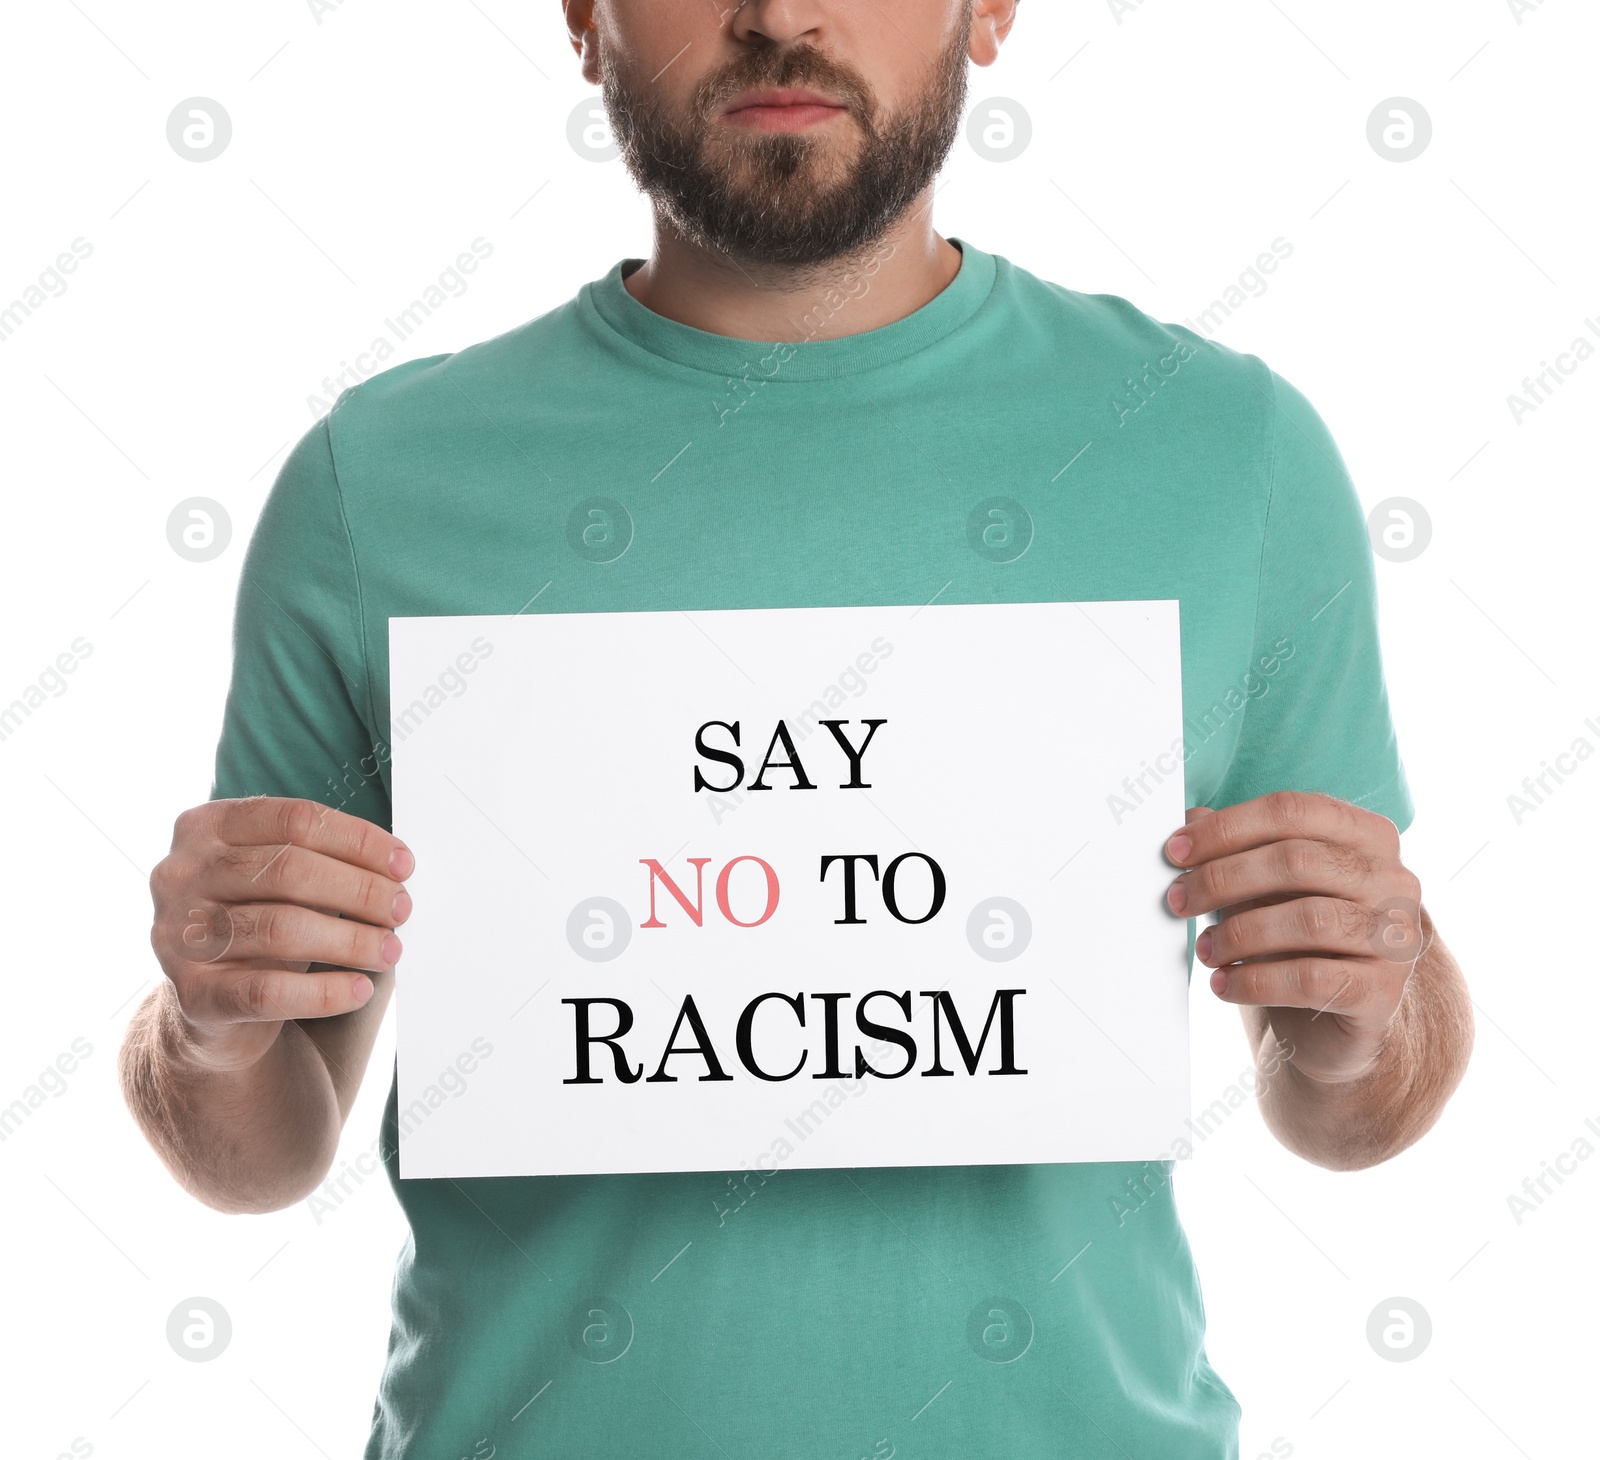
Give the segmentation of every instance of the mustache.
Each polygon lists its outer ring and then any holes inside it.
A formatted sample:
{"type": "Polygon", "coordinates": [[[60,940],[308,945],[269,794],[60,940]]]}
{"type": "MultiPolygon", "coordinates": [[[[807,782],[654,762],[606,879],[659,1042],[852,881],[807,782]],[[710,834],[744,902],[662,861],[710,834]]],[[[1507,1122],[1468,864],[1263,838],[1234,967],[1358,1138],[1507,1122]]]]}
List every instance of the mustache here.
{"type": "Polygon", "coordinates": [[[832,59],[814,46],[803,45],[785,49],[765,48],[748,51],[709,74],[696,89],[693,104],[696,115],[708,119],[737,96],[751,89],[809,87],[841,102],[864,127],[870,128],[878,110],[876,96],[866,79],[850,67],[832,59]]]}

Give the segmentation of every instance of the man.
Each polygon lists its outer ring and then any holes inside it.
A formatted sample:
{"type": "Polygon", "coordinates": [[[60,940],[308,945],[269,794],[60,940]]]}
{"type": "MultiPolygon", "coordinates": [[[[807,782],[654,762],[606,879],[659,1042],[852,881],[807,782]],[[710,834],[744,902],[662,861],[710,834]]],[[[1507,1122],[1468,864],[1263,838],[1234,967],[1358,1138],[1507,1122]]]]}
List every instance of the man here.
{"type": "MultiPolygon", "coordinates": [[[[880,604],[1178,599],[1182,602],[1188,825],[1149,831],[1178,870],[1167,900],[1174,916],[1222,915],[1194,945],[1217,997],[1242,1007],[1268,1125],[1291,1151],[1338,1170],[1382,1162],[1426,1131],[1461,1077],[1471,1042],[1469,1001],[1398,851],[1412,809],[1390,724],[1362,516],[1332,440],[1302,396],[1258,361],[1151,320],[1120,299],[1064,291],[932,228],[932,182],[962,119],[967,61],[990,65],[1015,21],[1017,0],[756,0],[565,0],[570,36],[657,218],[652,258],[619,266],[556,312],[461,353],[405,364],[350,390],[292,452],[260,520],[241,582],[234,670],[211,802],[179,817],[171,855],[154,872],[154,946],[170,979],[138,1012],[123,1054],[125,1090],[144,1131],[186,1189],[221,1211],[270,1211],[307,1196],[327,1173],[394,981],[413,859],[389,826],[387,620],[390,616],[880,604]],[[599,487],[627,502],[630,550],[602,564],[567,542],[568,513],[599,487]],[[1027,554],[999,564],[968,546],[971,507],[997,495],[1021,501],[1034,534],[1027,554]]],[[[784,1171],[734,1224],[714,1220],[723,1178],[704,1174],[402,1182],[391,1089],[383,1153],[413,1234],[396,1274],[393,1336],[367,1454],[391,1460],[464,1455],[833,1456],[1236,1456],[1238,1406],[1205,1357],[1200,1295],[1164,1164],[784,1171]],[[1033,1331],[1020,1362],[986,1363],[966,1339],[975,1305],[1000,1292],[1033,1331]]]]}

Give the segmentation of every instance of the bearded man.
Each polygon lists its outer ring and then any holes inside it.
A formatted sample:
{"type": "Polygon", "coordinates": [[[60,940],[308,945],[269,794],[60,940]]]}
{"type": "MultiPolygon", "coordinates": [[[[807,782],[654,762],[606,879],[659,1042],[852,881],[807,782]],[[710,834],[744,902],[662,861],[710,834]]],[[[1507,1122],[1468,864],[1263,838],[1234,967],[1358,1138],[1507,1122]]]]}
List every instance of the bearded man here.
{"type": "MultiPolygon", "coordinates": [[[[1188,824],[1150,830],[1175,869],[1166,906],[1183,920],[1218,915],[1193,946],[1217,998],[1241,1007],[1266,1123],[1289,1150],[1331,1169],[1383,1162],[1427,1131],[1462,1075],[1471,1039],[1470,1003],[1399,852],[1412,807],[1389,716],[1363,516],[1332,439],[1304,397],[1260,361],[1149,317],[1122,299],[1064,289],[932,226],[933,181],[961,126],[968,64],[991,65],[1018,17],[1015,0],[565,0],[566,28],[656,219],[651,258],[621,261],[561,308],[483,344],[398,366],[347,391],[291,453],[256,528],[239,593],[235,662],[210,800],[179,817],[172,853],[154,872],[154,944],[169,979],[137,1012],[122,1055],[125,1091],[144,1132],[187,1190],[223,1212],[266,1212],[306,1197],[327,1175],[393,986],[414,856],[390,831],[388,618],[409,616],[1160,599],[1181,602],[1188,824]],[[629,550],[601,564],[568,543],[568,514],[602,484],[631,517],[629,550]],[[1020,498],[1033,525],[1030,551],[1001,566],[968,545],[974,503],[1020,498]]],[[[382,1152],[412,1233],[395,1276],[392,1338],[367,1452],[371,1460],[452,1460],[459,1455],[660,1457],[1135,1457],[1217,1460],[1238,1455],[1238,1405],[1206,1358],[1201,1295],[1164,1164],[781,1170],[734,1222],[714,1220],[726,1172],[420,1181],[401,1178],[392,1087],[382,1152]]]]}

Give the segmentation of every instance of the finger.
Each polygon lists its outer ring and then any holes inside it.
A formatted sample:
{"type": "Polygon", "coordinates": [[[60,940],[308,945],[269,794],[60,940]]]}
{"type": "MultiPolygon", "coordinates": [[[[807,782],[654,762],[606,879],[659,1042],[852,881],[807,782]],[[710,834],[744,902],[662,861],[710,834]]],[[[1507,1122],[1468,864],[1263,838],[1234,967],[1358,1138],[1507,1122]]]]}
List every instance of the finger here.
{"type": "Polygon", "coordinates": [[[1359,958],[1373,955],[1373,939],[1378,932],[1377,916],[1370,908],[1339,897],[1303,897],[1232,912],[1225,919],[1198,934],[1195,955],[1208,967],[1220,967],[1247,959],[1266,959],[1305,954],[1359,958]]]}
{"type": "Polygon", "coordinates": [[[1373,1013],[1375,976],[1371,966],[1363,961],[1301,956],[1292,958],[1236,965],[1215,970],[1209,979],[1213,992],[1224,1001],[1238,1005],[1308,1009],[1324,1015],[1354,1016],[1373,1013]]]}
{"type": "Polygon", "coordinates": [[[1378,814],[1319,793],[1280,791],[1231,806],[1191,821],[1167,840],[1166,853],[1174,865],[1189,866],[1287,839],[1341,840],[1376,854],[1384,852],[1398,853],[1398,834],[1392,822],[1378,814]]]}
{"type": "Polygon", "coordinates": [[[399,938],[387,929],[289,904],[269,904],[218,905],[192,910],[178,946],[169,950],[174,956],[198,963],[245,960],[324,963],[346,968],[379,972],[392,970],[403,949],[399,938]]]}
{"type": "Polygon", "coordinates": [[[278,968],[248,968],[230,971],[226,977],[186,981],[181,993],[185,1015],[199,1024],[330,1018],[364,1007],[373,994],[373,981],[364,973],[330,972],[301,972],[278,968]]]}
{"type": "Polygon", "coordinates": [[[401,883],[387,876],[290,843],[221,847],[193,884],[201,898],[229,904],[284,902],[325,910],[377,926],[394,927],[402,923],[411,911],[411,900],[401,883]]]}
{"type": "Polygon", "coordinates": [[[1356,901],[1372,901],[1387,892],[1392,877],[1379,884],[1374,861],[1342,843],[1293,838],[1206,862],[1179,876],[1167,890],[1167,905],[1174,913],[1192,917],[1253,899],[1286,893],[1347,898],[1356,901]]]}
{"type": "Polygon", "coordinates": [[[306,799],[263,797],[213,803],[221,807],[214,831],[220,840],[233,846],[272,845],[294,845],[399,881],[411,876],[415,860],[402,841],[371,822],[306,799]]]}
{"type": "Polygon", "coordinates": [[[1245,900],[1217,909],[1215,914],[1218,919],[1225,919],[1258,907],[1271,906],[1292,900],[1297,895],[1292,893],[1279,893],[1245,900]]]}

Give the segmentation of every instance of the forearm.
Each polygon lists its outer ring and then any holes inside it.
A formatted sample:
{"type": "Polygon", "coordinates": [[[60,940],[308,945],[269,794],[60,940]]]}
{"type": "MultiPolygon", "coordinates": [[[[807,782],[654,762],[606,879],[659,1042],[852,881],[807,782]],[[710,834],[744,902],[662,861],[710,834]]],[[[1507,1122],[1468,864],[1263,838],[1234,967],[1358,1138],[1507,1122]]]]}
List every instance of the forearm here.
{"type": "Polygon", "coordinates": [[[342,1121],[338,1094],[323,1056],[299,1024],[285,1022],[266,1051],[249,1064],[231,1068],[208,1052],[185,1021],[166,983],[146,999],[131,1024],[118,1061],[123,1093],[139,1127],[175,1178],[196,1198],[223,1212],[264,1212],[286,1207],[314,1190],[333,1162],[342,1121]]]}
{"type": "Polygon", "coordinates": [[[1313,1163],[1335,1170],[1358,1170],[1381,1163],[1413,1144],[1433,1125],[1464,1074],[1474,1038],[1471,1001],[1455,959],[1435,936],[1424,912],[1427,946],[1413,969],[1398,1010],[1372,1070],[1353,1080],[1337,1083],[1319,1082],[1302,1073],[1285,1054],[1265,1008],[1243,1010],[1259,1074],[1259,1105],[1267,1125],[1284,1146],[1313,1163]]]}

